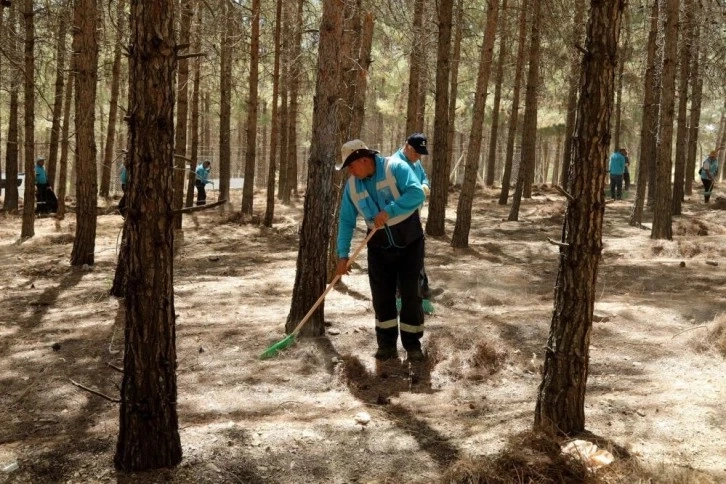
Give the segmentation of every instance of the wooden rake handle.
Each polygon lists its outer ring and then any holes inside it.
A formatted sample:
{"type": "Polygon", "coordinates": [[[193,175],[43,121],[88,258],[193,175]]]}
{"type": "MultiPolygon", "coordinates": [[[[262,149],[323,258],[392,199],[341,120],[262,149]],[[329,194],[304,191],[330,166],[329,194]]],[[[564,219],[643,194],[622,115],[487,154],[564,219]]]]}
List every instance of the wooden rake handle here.
{"type": "MultiPolygon", "coordinates": [[[[297,335],[301,329],[307,322],[326,297],[326,296],[333,288],[341,278],[341,274],[337,274],[334,278],[328,285],[325,290],[317,300],[298,325],[295,328],[291,334],[293,335],[297,335]]],[[[361,243],[355,250],[351,256],[349,257],[347,267],[351,265],[355,259],[377,231],[377,228],[372,229],[361,243]]]]}

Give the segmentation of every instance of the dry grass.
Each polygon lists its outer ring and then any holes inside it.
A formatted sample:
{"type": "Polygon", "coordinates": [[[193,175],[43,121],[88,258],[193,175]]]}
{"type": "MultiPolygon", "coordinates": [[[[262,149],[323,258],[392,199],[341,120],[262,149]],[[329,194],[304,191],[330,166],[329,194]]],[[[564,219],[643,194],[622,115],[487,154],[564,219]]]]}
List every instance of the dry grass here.
{"type": "Polygon", "coordinates": [[[475,346],[473,355],[469,360],[471,370],[467,376],[471,380],[480,381],[500,370],[506,358],[506,352],[498,350],[491,344],[487,342],[480,342],[475,346]]]}
{"type": "Polygon", "coordinates": [[[705,335],[694,340],[694,346],[697,351],[702,352],[708,352],[713,351],[726,358],[726,313],[721,313],[714,318],[712,326],[707,331],[705,335]]]}
{"type": "Polygon", "coordinates": [[[662,484],[715,484],[720,481],[714,477],[692,468],[666,464],[647,465],[634,458],[617,460],[612,464],[599,470],[597,474],[598,479],[596,482],[607,484],[655,483],[662,484]]]}
{"type": "Polygon", "coordinates": [[[583,464],[561,454],[560,445],[556,440],[541,434],[527,432],[513,437],[506,448],[495,456],[476,459],[466,458],[455,462],[444,475],[442,481],[446,483],[457,484],[481,483],[502,484],[527,483],[537,484],[570,482],[587,483],[595,483],[600,482],[591,476],[583,464]]]}

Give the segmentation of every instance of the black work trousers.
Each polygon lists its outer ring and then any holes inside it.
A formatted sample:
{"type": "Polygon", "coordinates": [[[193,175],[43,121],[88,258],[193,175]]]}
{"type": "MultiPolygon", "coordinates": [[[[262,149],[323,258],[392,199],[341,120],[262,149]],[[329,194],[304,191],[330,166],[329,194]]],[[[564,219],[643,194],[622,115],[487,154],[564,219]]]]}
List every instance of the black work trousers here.
{"type": "Polygon", "coordinates": [[[400,316],[400,329],[402,346],[408,351],[421,348],[420,340],[423,335],[424,316],[419,281],[420,274],[423,267],[424,251],[424,239],[423,237],[402,248],[390,248],[386,249],[369,245],[368,250],[369,279],[376,321],[376,335],[379,348],[396,348],[399,330],[398,313],[396,306],[396,292],[397,280],[400,284],[401,307],[400,316]]]}
{"type": "Polygon", "coordinates": [[[198,206],[207,204],[206,203],[206,192],[205,183],[202,182],[198,180],[195,183],[197,190],[197,198],[196,205],[198,206]]]}

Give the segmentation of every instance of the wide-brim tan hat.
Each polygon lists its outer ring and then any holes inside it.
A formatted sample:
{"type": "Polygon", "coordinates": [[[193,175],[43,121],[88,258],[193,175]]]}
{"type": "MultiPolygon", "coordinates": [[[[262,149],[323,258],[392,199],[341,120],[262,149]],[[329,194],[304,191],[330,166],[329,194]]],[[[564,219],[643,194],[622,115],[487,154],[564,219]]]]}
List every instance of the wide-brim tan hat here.
{"type": "Polygon", "coordinates": [[[358,159],[367,156],[374,156],[380,152],[368,148],[362,140],[358,139],[354,139],[345,143],[342,147],[341,152],[341,162],[336,165],[336,169],[340,170],[346,167],[358,159]]]}
{"type": "Polygon", "coordinates": [[[716,158],[718,154],[718,150],[714,150],[709,153],[709,157],[716,158]]]}

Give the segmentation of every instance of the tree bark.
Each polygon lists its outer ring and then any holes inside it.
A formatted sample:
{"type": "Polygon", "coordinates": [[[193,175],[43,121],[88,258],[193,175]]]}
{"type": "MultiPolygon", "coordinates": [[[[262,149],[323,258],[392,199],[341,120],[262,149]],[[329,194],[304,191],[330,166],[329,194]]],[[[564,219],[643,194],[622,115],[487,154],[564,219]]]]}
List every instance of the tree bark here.
{"type": "Polygon", "coordinates": [[[409,73],[408,96],[406,122],[406,136],[416,132],[423,132],[423,107],[421,104],[421,85],[424,81],[422,75],[424,59],[425,60],[423,43],[424,35],[423,24],[424,10],[425,4],[424,0],[414,0],[413,24],[411,30],[411,50],[409,54],[409,73]]]}
{"type": "Polygon", "coordinates": [[[282,0],[277,0],[276,7],[276,11],[274,41],[274,53],[272,107],[271,112],[271,129],[267,180],[266,209],[263,225],[267,227],[272,227],[274,214],[275,194],[275,179],[280,123],[278,117],[278,104],[280,77],[280,62],[281,48],[280,39],[281,35],[282,7],[282,0]]]}
{"type": "Polygon", "coordinates": [[[568,202],[562,234],[562,242],[568,245],[560,247],[560,262],[555,290],[554,310],[545,354],[543,378],[539,390],[535,413],[534,428],[556,434],[572,435],[585,429],[584,404],[589,362],[589,350],[598,266],[602,250],[602,227],[605,204],[602,187],[605,180],[605,167],[610,139],[610,119],[612,108],[618,33],[625,1],[621,0],[608,1],[592,0],[583,61],[573,154],[571,189],[572,199],[568,202]]]}
{"type": "Polygon", "coordinates": [[[498,23],[499,0],[493,0],[488,3],[486,27],[484,39],[481,49],[474,102],[472,123],[469,137],[464,176],[464,180],[458,202],[456,221],[451,243],[452,247],[459,248],[468,247],[468,238],[470,230],[471,216],[471,211],[476,185],[481,149],[484,115],[496,33],[498,23]]]}
{"type": "Polygon", "coordinates": [[[116,16],[117,20],[112,69],[111,82],[111,89],[109,105],[109,113],[105,147],[102,147],[104,155],[101,171],[101,179],[99,193],[101,197],[108,198],[110,194],[111,176],[113,169],[115,140],[116,132],[120,80],[121,60],[121,48],[125,29],[124,25],[125,13],[124,0],[118,0],[117,5],[116,16]]]}
{"type": "Polygon", "coordinates": [[[150,2],[131,0],[131,14],[130,99],[129,142],[130,164],[129,209],[126,221],[128,236],[124,369],[121,397],[119,433],[114,463],[118,469],[136,471],[175,466],[181,461],[182,451],[178,429],[173,277],[173,248],[174,244],[172,166],[174,139],[174,86],[176,62],[174,30],[174,0],[160,0],[150,2]]]}
{"type": "Polygon", "coordinates": [[[28,238],[34,236],[35,206],[36,182],[34,165],[35,153],[34,155],[35,141],[34,133],[35,125],[35,87],[34,83],[35,77],[35,69],[34,65],[35,59],[34,48],[35,42],[34,11],[33,0],[25,0],[23,14],[25,31],[24,54],[24,114],[25,136],[24,142],[25,176],[24,201],[21,234],[21,238],[28,238]]]}
{"type": "MultiPolygon", "coordinates": [[[[289,334],[301,320],[322,292],[326,283],[327,244],[329,239],[332,177],[335,162],[340,155],[336,106],[339,97],[340,63],[340,44],[342,35],[344,2],[340,0],[323,0],[317,68],[317,82],[313,108],[312,130],[307,191],[316,195],[305,197],[304,216],[301,229],[296,274],[290,311],[286,324],[286,330],[289,334]]],[[[324,333],[324,305],[322,304],[299,334],[319,336],[324,333]]]]}
{"type": "Polygon", "coordinates": [[[61,151],[59,163],[59,177],[57,194],[58,202],[58,210],[56,214],[57,219],[62,220],[65,215],[65,199],[67,186],[68,158],[70,138],[70,126],[71,120],[70,116],[75,82],[75,63],[72,58],[69,62],[70,70],[69,70],[67,87],[64,94],[63,121],[61,137],[61,151]]]}
{"type": "Polygon", "coordinates": [[[431,184],[433,188],[429,206],[429,212],[426,227],[427,234],[434,236],[445,235],[445,218],[449,179],[448,166],[448,153],[449,125],[452,121],[449,116],[451,32],[453,12],[453,0],[443,0],[439,2],[438,15],[438,32],[437,55],[436,86],[434,128],[433,165],[431,184]]]}
{"type": "Polygon", "coordinates": [[[531,186],[536,153],[537,125],[537,92],[539,83],[540,13],[540,2],[535,2],[533,11],[532,28],[529,47],[529,68],[526,87],[522,134],[522,148],[516,186],[512,204],[508,218],[509,221],[517,221],[522,197],[531,198],[531,186]]]}
{"type": "Polygon", "coordinates": [[[689,129],[685,178],[685,195],[692,195],[694,175],[696,168],[697,149],[698,143],[701,105],[703,85],[703,81],[700,72],[699,58],[703,50],[700,44],[700,2],[695,2],[693,6],[694,10],[694,31],[691,76],[691,106],[689,120],[689,129]]]}
{"type": "Polygon", "coordinates": [[[693,2],[689,0],[683,0],[684,21],[681,25],[683,34],[681,38],[679,83],[678,90],[678,124],[676,140],[675,166],[672,199],[672,215],[681,215],[684,191],[688,135],[687,117],[688,99],[688,88],[690,80],[691,56],[691,51],[693,43],[693,2]]]}
{"type": "Polygon", "coordinates": [[[528,0],[522,0],[520,7],[520,11],[518,23],[518,47],[513,88],[511,113],[509,119],[506,152],[501,192],[498,202],[499,205],[506,205],[508,201],[511,180],[514,145],[518,123],[519,101],[520,96],[522,72],[524,63],[527,30],[526,21],[528,6],[528,0]]]}
{"type": "Polygon", "coordinates": [[[95,135],[94,130],[98,55],[97,6],[96,0],[76,0],[74,11],[74,25],[73,48],[75,55],[76,84],[75,109],[76,149],[78,165],[76,191],[77,200],[75,237],[71,257],[71,266],[94,265],[94,260],[97,213],[97,180],[95,135]]]}
{"type": "Polygon", "coordinates": [[[437,223],[436,227],[441,236],[444,234],[444,224],[440,221],[445,219],[445,209],[448,202],[448,193],[450,182],[449,175],[453,161],[456,129],[456,106],[458,94],[458,70],[459,72],[461,46],[463,34],[463,6],[464,0],[458,0],[456,3],[456,18],[453,25],[456,30],[451,58],[450,87],[448,114],[448,131],[446,160],[445,171],[447,178],[436,196],[444,198],[443,203],[439,201],[434,202],[433,196],[429,205],[429,211],[426,230],[428,234],[428,220],[431,220],[432,216],[436,218],[437,223]]]}
{"type": "Polygon", "coordinates": [[[251,216],[253,212],[253,202],[257,139],[258,84],[259,80],[259,52],[260,30],[260,0],[252,0],[250,60],[249,87],[247,114],[246,156],[245,161],[243,192],[241,211],[243,215],[251,216]]]}
{"type": "Polygon", "coordinates": [[[572,29],[571,47],[572,47],[570,54],[571,61],[568,81],[569,85],[568,89],[566,123],[565,126],[565,139],[562,157],[562,162],[560,180],[560,184],[563,188],[568,189],[570,165],[571,163],[573,135],[577,105],[577,99],[582,55],[580,51],[577,47],[581,44],[584,28],[584,24],[583,20],[585,7],[585,0],[574,0],[574,7],[575,11],[572,29]]]}
{"type": "MultiPolygon", "coordinates": [[[[7,212],[13,212],[18,209],[19,193],[17,184],[18,176],[19,140],[18,141],[19,121],[19,79],[21,74],[18,68],[14,66],[8,70],[8,76],[10,81],[9,90],[10,97],[8,123],[8,132],[6,150],[6,189],[3,209],[7,212]]],[[[9,9],[8,26],[14,30],[17,26],[16,5],[11,5],[9,9]]],[[[18,57],[19,55],[17,41],[10,41],[8,44],[13,56],[18,57]]]]}
{"type": "Polygon", "coordinates": [[[297,160],[297,121],[299,112],[299,95],[300,77],[302,72],[301,61],[301,49],[303,18],[303,6],[304,0],[298,0],[296,14],[293,24],[295,27],[295,35],[290,50],[290,62],[289,67],[290,83],[289,96],[287,154],[288,164],[287,188],[283,194],[283,203],[290,204],[292,194],[297,197],[298,193],[297,188],[298,175],[297,160]]]}
{"type": "MultiPolygon", "coordinates": [[[[176,110],[176,121],[174,147],[174,154],[180,156],[174,158],[175,171],[173,177],[173,207],[175,211],[182,208],[184,201],[184,190],[187,161],[183,158],[187,156],[187,126],[189,111],[189,60],[185,58],[178,59],[176,110]]],[[[181,13],[179,33],[179,44],[184,45],[189,44],[192,18],[194,13],[192,0],[183,0],[180,5],[181,13]]],[[[176,230],[182,229],[182,214],[174,216],[174,226],[176,230]]],[[[199,51],[191,51],[195,53],[199,51]]]]}
{"type": "Polygon", "coordinates": [[[501,8],[503,21],[500,22],[500,36],[498,56],[496,70],[494,100],[490,135],[489,140],[489,149],[486,172],[485,185],[489,187],[493,187],[495,179],[498,138],[499,118],[500,110],[501,90],[503,79],[504,67],[503,69],[505,59],[508,55],[508,26],[506,21],[507,9],[507,0],[503,0],[501,8]]]}
{"type": "Polygon", "coordinates": [[[623,78],[625,70],[625,64],[627,60],[630,40],[630,24],[628,12],[626,8],[624,23],[625,37],[619,50],[618,55],[618,61],[616,81],[615,103],[614,116],[615,116],[612,149],[613,152],[623,147],[621,143],[622,107],[623,78]]]}
{"type": "MultiPolygon", "coordinates": [[[[185,206],[189,207],[193,205],[194,196],[195,172],[198,160],[199,146],[199,121],[200,115],[199,111],[200,99],[201,65],[201,61],[198,56],[194,62],[192,98],[192,103],[190,121],[190,145],[191,149],[187,182],[187,189],[185,202],[185,206]]],[[[200,52],[201,48],[201,32],[204,8],[201,4],[197,9],[197,16],[194,39],[192,48],[193,52],[200,52]]]]}
{"type": "Polygon", "coordinates": [[[679,11],[679,0],[662,0],[662,10],[661,14],[665,16],[664,29],[664,46],[661,73],[661,89],[657,143],[656,176],[653,222],[651,233],[651,239],[672,239],[671,193],[672,151],[673,126],[675,99],[675,87],[677,54],[679,11]]]}
{"type": "MultiPolygon", "coordinates": [[[[643,213],[646,197],[646,188],[651,178],[651,173],[656,151],[656,141],[658,110],[658,79],[657,66],[658,62],[657,47],[659,8],[659,0],[654,0],[650,12],[650,27],[647,44],[646,65],[644,76],[644,93],[641,124],[640,141],[640,147],[636,185],[636,194],[629,221],[630,226],[641,226],[643,213]]],[[[650,184],[650,191],[654,189],[654,184],[650,184]]]]}
{"type": "Polygon", "coordinates": [[[232,38],[234,34],[234,12],[235,8],[230,0],[222,0],[222,6],[221,10],[224,14],[223,25],[224,23],[220,52],[220,100],[219,131],[219,199],[230,200],[229,196],[231,172],[231,112],[232,78],[232,38]]]}
{"type": "Polygon", "coordinates": [[[48,185],[57,190],[55,183],[55,177],[58,158],[58,152],[61,124],[63,97],[66,43],[67,23],[67,18],[66,11],[67,5],[64,1],[63,9],[59,15],[59,20],[56,56],[56,73],[54,99],[52,114],[51,132],[47,170],[48,185]]]}

